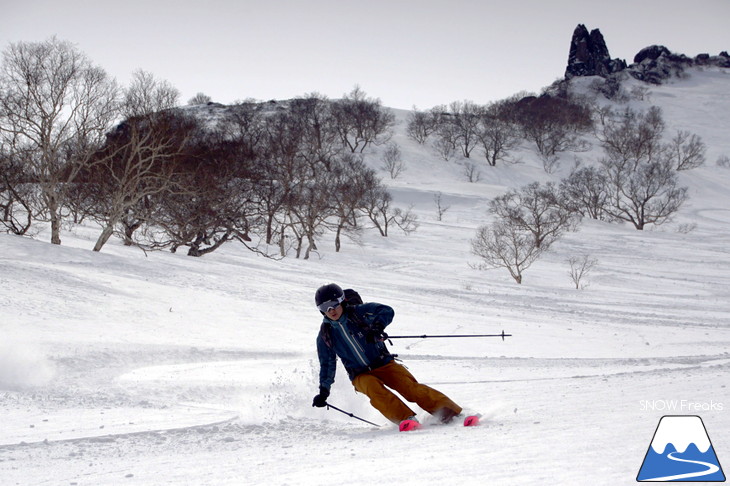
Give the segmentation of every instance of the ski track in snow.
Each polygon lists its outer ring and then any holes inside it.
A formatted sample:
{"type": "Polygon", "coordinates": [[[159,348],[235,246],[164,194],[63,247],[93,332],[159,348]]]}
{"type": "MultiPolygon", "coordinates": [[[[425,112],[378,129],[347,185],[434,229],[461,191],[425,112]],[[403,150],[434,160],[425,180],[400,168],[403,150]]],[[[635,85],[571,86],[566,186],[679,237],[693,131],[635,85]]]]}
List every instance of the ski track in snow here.
{"type": "MultiPolygon", "coordinates": [[[[354,422],[336,412],[309,408],[310,394],[289,394],[289,390],[308,380],[289,372],[256,393],[267,398],[252,404],[244,383],[220,383],[221,370],[257,363],[257,358],[243,355],[226,362],[238,353],[195,350],[184,365],[165,364],[167,384],[161,375],[150,376],[147,367],[124,373],[96,370],[95,377],[147,375],[150,383],[112,380],[112,387],[98,383],[87,392],[72,388],[64,398],[61,390],[49,389],[46,397],[29,397],[19,392],[0,395],[5,410],[13,399],[37,409],[35,425],[40,428],[42,418],[65,414],[63,407],[75,403],[91,416],[94,411],[121,410],[141,397],[156,398],[158,403],[138,403],[125,411],[143,421],[145,407],[158,413],[161,407],[194,397],[227,405],[236,414],[217,423],[194,423],[183,427],[184,415],[173,421],[168,430],[156,430],[154,421],[149,430],[94,435],[0,446],[0,471],[9,484],[83,484],[83,477],[93,478],[92,484],[185,484],[193,476],[196,484],[239,484],[242,473],[251,484],[292,484],[309,474],[317,478],[316,484],[338,484],[352,472],[348,463],[358,467],[385,460],[380,451],[391,451],[386,460],[402,466],[388,469],[390,479],[400,484],[423,484],[419,478],[447,482],[454,469],[454,439],[470,458],[469,472],[459,472],[461,484],[478,484],[486,476],[496,484],[511,484],[516,478],[533,485],[559,474],[564,484],[579,484],[585,472],[571,474],[559,468],[561,454],[570,453],[589,464],[604,464],[599,449],[618,462],[625,451],[613,442],[631,435],[624,416],[639,416],[638,404],[647,383],[653,383],[669,396],[699,396],[719,376],[727,376],[730,369],[727,359],[713,362],[713,356],[639,360],[617,359],[450,358],[437,356],[404,356],[407,365],[419,376],[433,376],[446,360],[450,372],[466,379],[432,382],[485,414],[479,428],[437,427],[414,432],[405,437],[389,424],[380,429],[354,422]],[[217,360],[196,363],[208,372],[188,383],[174,373],[177,368],[189,371],[193,357],[217,360]],[[53,471],[63,471],[65,476],[29,472],[22,464],[46,464],[53,471]],[[540,452],[540,468],[517,458],[525,451],[540,452]],[[194,470],[176,463],[181,457],[195,457],[194,470]],[[319,461],[333,460],[323,475],[319,461]],[[596,431],[601,429],[600,447],[595,447],[596,431]],[[495,376],[495,380],[478,380],[483,375],[495,376]],[[554,444],[549,453],[542,449],[547,443],[554,444]],[[416,449],[416,461],[408,457],[416,449]],[[280,411],[272,414],[270,406],[280,411]]],[[[366,418],[382,424],[384,419],[372,413],[342,385],[333,396],[366,418]]],[[[80,384],[90,379],[81,371],[98,355],[65,363],[80,384]]],[[[295,368],[301,357],[264,357],[269,363],[279,361],[281,371],[295,368]]],[[[372,484],[368,475],[351,480],[351,484],[372,484]]],[[[633,449],[640,461],[642,443],[637,443],[633,449]]],[[[180,352],[172,352],[168,357],[180,359],[180,352]]],[[[93,426],[104,421],[100,414],[93,426]]],[[[151,356],[150,349],[139,354],[151,356]]]]}

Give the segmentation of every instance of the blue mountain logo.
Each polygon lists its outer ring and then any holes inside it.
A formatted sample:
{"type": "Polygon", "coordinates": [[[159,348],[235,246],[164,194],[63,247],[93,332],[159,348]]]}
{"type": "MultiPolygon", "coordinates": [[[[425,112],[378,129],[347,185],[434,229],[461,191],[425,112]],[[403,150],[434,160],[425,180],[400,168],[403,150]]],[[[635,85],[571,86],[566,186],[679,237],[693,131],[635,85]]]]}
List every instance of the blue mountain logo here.
{"type": "Polygon", "coordinates": [[[692,481],[697,482],[724,482],[726,478],[721,467],[703,422],[699,416],[664,416],[660,420],[637,477],[638,482],[692,481]]]}

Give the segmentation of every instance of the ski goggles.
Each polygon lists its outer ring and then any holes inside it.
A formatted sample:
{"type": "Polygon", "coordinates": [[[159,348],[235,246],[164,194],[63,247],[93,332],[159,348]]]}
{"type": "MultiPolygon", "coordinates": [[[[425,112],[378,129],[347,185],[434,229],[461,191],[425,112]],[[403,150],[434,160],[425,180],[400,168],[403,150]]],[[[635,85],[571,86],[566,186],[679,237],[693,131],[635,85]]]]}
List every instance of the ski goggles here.
{"type": "Polygon", "coordinates": [[[332,300],[327,301],[322,303],[317,306],[321,312],[326,313],[331,309],[338,307],[344,300],[344,295],[332,300]]]}

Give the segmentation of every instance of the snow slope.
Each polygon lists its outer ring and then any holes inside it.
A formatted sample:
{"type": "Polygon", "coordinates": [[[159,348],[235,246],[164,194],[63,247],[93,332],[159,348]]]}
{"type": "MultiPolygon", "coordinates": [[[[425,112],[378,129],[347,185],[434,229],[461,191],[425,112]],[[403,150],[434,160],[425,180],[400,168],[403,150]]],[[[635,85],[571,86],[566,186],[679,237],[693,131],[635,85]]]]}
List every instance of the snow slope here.
{"type": "MultiPolygon", "coordinates": [[[[520,165],[481,168],[481,181],[468,184],[456,161],[445,162],[404,136],[404,111],[394,140],[401,145],[407,172],[394,181],[386,179],[399,206],[414,208],[421,226],[408,236],[394,232],[388,239],[367,232],[360,245],[348,241],[338,254],[329,239],[311,260],[266,260],[232,244],[200,259],[167,253],[143,253],[112,240],[100,254],[91,251],[99,229],[74,226],[63,234],[63,246],[50,245],[46,230],[29,239],[0,234],[0,485],[250,485],[607,484],[633,484],[661,415],[701,415],[721,463],[730,455],[730,169],[715,166],[716,158],[730,154],[730,72],[710,69],[653,89],[647,101],[632,101],[636,106],[661,105],[670,129],[687,129],[703,137],[708,146],[708,165],[681,175],[692,196],[674,222],[638,233],[629,226],[586,221],[525,273],[524,285],[516,285],[505,270],[477,271],[468,244],[478,226],[488,221],[486,210],[489,198],[530,181],[553,179],[526,149],[520,165]],[[332,410],[311,408],[318,372],[314,342],[320,317],[312,302],[315,288],[331,281],[357,288],[366,299],[390,304],[397,310],[391,333],[512,333],[512,339],[397,339],[392,348],[419,379],[443,391],[468,410],[483,413],[482,427],[432,427],[401,434],[355,393],[341,368],[330,402],[384,427],[374,428],[332,410]],[[586,254],[599,261],[582,290],[573,288],[566,259],[586,254]],[[435,193],[449,206],[441,221],[436,220],[435,193]]],[[[595,154],[579,154],[588,162],[595,154]]]]}

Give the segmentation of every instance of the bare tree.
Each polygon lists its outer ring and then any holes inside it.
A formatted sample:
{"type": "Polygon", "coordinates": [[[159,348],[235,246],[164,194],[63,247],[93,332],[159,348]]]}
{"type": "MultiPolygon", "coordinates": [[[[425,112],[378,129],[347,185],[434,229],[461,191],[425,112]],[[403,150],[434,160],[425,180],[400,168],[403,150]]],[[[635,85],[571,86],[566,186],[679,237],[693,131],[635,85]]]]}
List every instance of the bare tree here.
{"type": "Polygon", "coordinates": [[[236,105],[229,110],[229,119],[228,123],[219,125],[219,130],[223,132],[222,136],[227,139],[235,142],[234,146],[240,157],[249,158],[255,158],[263,153],[266,143],[266,128],[265,119],[263,113],[262,105],[255,103],[247,103],[243,102],[236,105]]]}
{"type": "Polygon", "coordinates": [[[61,244],[60,233],[64,207],[70,185],[82,169],[88,166],[90,157],[103,142],[105,135],[117,115],[118,87],[101,68],[97,67],[71,43],[58,40],[54,37],[44,42],[22,42],[11,44],[4,53],[0,82],[0,133],[13,158],[23,164],[25,173],[38,186],[39,204],[34,208],[38,215],[45,215],[51,223],[51,243],[61,244]]]}
{"type": "MultiPolygon", "coordinates": [[[[111,133],[106,146],[99,154],[100,162],[81,177],[87,190],[93,194],[90,216],[102,225],[102,231],[93,249],[99,252],[123,220],[133,218],[139,220],[149,218],[146,204],[151,198],[162,197],[168,191],[183,190],[176,186],[175,172],[179,170],[177,163],[198,126],[194,120],[174,111],[165,111],[127,120],[111,133]]],[[[125,237],[132,238],[130,232],[126,230],[125,237]]]]}
{"type": "Polygon", "coordinates": [[[675,167],[677,171],[688,170],[702,166],[705,161],[706,146],[698,135],[685,131],[678,130],[667,146],[667,150],[671,153],[675,161],[675,167]]]}
{"type": "Polygon", "coordinates": [[[414,107],[413,111],[409,113],[407,120],[406,132],[408,137],[420,144],[424,144],[432,134],[436,131],[438,123],[438,117],[434,115],[433,109],[431,112],[423,112],[418,110],[414,107]]]}
{"type": "Polygon", "coordinates": [[[437,220],[442,222],[443,216],[450,207],[449,205],[444,205],[443,200],[443,196],[441,192],[434,193],[434,201],[436,205],[437,211],[437,220]]]}
{"type": "Polygon", "coordinates": [[[439,123],[432,145],[437,154],[441,156],[445,161],[449,161],[456,154],[458,147],[457,143],[458,135],[456,128],[451,123],[439,123]]]}
{"type": "Polygon", "coordinates": [[[141,225],[139,210],[147,214],[149,198],[170,189],[174,184],[172,161],[179,156],[196,127],[195,120],[171,110],[178,100],[178,91],[168,83],[156,80],[152,75],[143,71],[137,71],[130,86],[125,90],[122,111],[130,117],[108,135],[105,146],[97,155],[97,161],[93,167],[85,170],[86,184],[82,190],[92,195],[92,217],[103,226],[93,250],[100,251],[120,223],[125,223],[125,240],[130,243],[133,230],[141,225]]]}
{"type": "Polygon", "coordinates": [[[628,107],[619,113],[611,110],[603,110],[600,117],[601,125],[595,134],[608,158],[618,165],[630,164],[634,170],[641,162],[650,162],[663,151],[662,139],[665,128],[661,110],[657,107],[653,107],[645,112],[637,112],[628,107]]]}
{"type": "Polygon", "coordinates": [[[239,157],[236,141],[226,139],[221,132],[204,130],[189,141],[175,161],[176,170],[174,174],[175,190],[165,191],[157,199],[151,227],[163,229],[150,239],[153,247],[170,247],[173,251],[182,246],[188,247],[187,255],[198,257],[215,251],[228,241],[235,240],[246,244],[252,240],[250,234],[258,217],[258,206],[254,198],[253,188],[257,183],[254,160],[239,157]]]}
{"type": "Polygon", "coordinates": [[[431,111],[430,122],[433,126],[436,139],[433,144],[437,151],[447,160],[457,151],[463,158],[470,158],[471,154],[478,144],[481,127],[481,120],[484,108],[470,101],[452,102],[448,108],[443,106],[434,107],[431,111]]]}
{"type": "Polygon", "coordinates": [[[512,221],[502,219],[490,225],[481,226],[477,231],[475,238],[471,240],[472,253],[481,258],[483,262],[476,268],[506,268],[514,280],[520,285],[523,280],[523,272],[531,266],[543,253],[544,249],[537,246],[533,235],[517,225],[512,221]]]}
{"type": "Polygon", "coordinates": [[[142,70],[138,70],[133,74],[131,84],[124,90],[123,103],[121,107],[123,115],[127,118],[142,117],[177,106],[180,95],[179,91],[168,81],[157,79],[152,73],[142,70]]]}
{"type": "Polygon", "coordinates": [[[637,85],[630,89],[630,94],[632,98],[641,101],[649,99],[650,95],[650,89],[643,85],[637,85]]]}
{"type": "Polygon", "coordinates": [[[472,101],[458,101],[450,104],[448,116],[443,117],[443,122],[449,124],[453,128],[449,131],[454,137],[454,143],[460,150],[461,155],[466,158],[470,158],[472,152],[479,142],[480,127],[483,113],[483,108],[472,101]]]}
{"type": "Polygon", "coordinates": [[[570,175],[560,182],[558,202],[571,211],[576,211],[582,215],[598,220],[610,219],[606,209],[609,202],[609,195],[606,175],[600,169],[593,167],[582,167],[572,171],[570,175]]]}
{"type": "Polygon", "coordinates": [[[543,162],[546,171],[551,172],[555,169],[560,153],[568,151],[586,151],[590,146],[581,137],[593,128],[593,123],[589,109],[585,106],[567,99],[545,95],[538,97],[530,96],[522,99],[515,103],[514,108],[515,120],[522,129],[523,137],[534,142],[537,153],[543,162]]]}
{"type": "Polygon", "coordinates": [[[257,160],[263,171],[263,176],[255,188],[264,220],[267,244],[272,244],[277,238],[281,257],[286,256],[286,241],[289,237],[288,232],[293,230],[298,244],[298,252],[301,253],[302,232],[297,230],[297,213],[291,208],[307,199],[300,195],[316,171],[317,158],[312,154],[307,155],[305,140],[307,127],[293,113],[282,111],[264,118],[265,138],[263,143],[264,153],[257,160]]]}
{"type": "Polygon", "coordinates": [[[665,127],[660,108],[653,107],[645,112],[637,112],[629,108],[617,113],[609,110],[602,113],[601,126],[596,135],[599,139],[606,155],[601,162],[602,176],[605,180],[608,203],[605,208],[607,213],[615,219],[630,222],[639,230],[643,230],[646,224],[661,224],[670,219],[687,198],[687,187],[678,187],[678,178],[674,168],[682,161],[684,147],[689,147],[688,141],[693,148],[687,148],[690,160],[696,160],[701,148],[700,141],[683,133],[674,138],[672,144],[664,144],[662,140],[665,127]]]}
{"type": "Polygon", "coordinates": [[[291,228],[297,239],[296,257],[300,258],[304,249],[303,259],[308,259],[313,251],[317,250],[316,240],[326,229],[328,219],[334,214],[333,202],[328,193],[320,188],[325,187],[332,187],[333,173],[325,171],[319,171],[314,175],[313,179],[302,185],[296,193],[294,198],[288,208],[291,220],[291,228]]]}
{"type": "Polygon", "coordinates": [[[383,168],[390,174],[391,179],[395,179],[404,171],[405,167],[402,158],[401,150],[397,144],[391,143],[387,147],[382,156],[383,168]]]}
{"type": "Polygon", "coordinates": [[[462,172],[470,183],[478,182],[481,178],[481,172],[477,164],[469,160],[464,160],[461,164],[462,168],[462,172]]]}
{"type": "Polygon", "coordinates": [[[18,235],[24,235],[29,231],[32,225],[32,210],[30,206],[32,191],[20,164],[17,160],[13,160],[9,154],[5,152],[4,147],[0,144],[0,225],[6,228],[8,232],[18,235]]]}
{"type": "Polygon", "coordinates": [[[308,259],[317,248],[317,239],[328,230],[336,230],[336,249],[340,249],[340,235],[355,224],[353,199],[359,190],[347,191],[347,184],[357,177],[359,158],[343,147],[334,123],[330,102],[317,94],[291,101],[288,109],[264,117],[265,136],[262,145],[262,152],[255,160],[262,173],[254,188],[260,209],[267,245],[278,241],[280,254],[283,258],[291,247],[295,248],[297,257],[308,259]]]}
{"type": "Polygon", "coordinates": [[[410,210],[404,210],[400,208],[391,206],[392,200],[392,196],[383,185],[379,185],[369,188],[365,196],[365,211],[367,215],[383,237],[387,237],[392,224],[398,226],[404,233],[408,234],[414,231],[418,228],[417,216],[410,210]]]}
{"type": "Polygon", "coordinates": [[[296,258],[310,259],[311,253],[318,250],[317,239],[326,231],[332,228],[338,211],[341,216],[336,237],[336,247],[339,252],[341,228],[351,223],[346,206],[351,202],[344,192],[346,188],[348,161],[353,164],[348,166],[353,169],[358,159],[350,153],[350,157],[339,157],[343,151],[342,144],[338,142],[337,120],[333,113],[333,105],[325,97],[315,94],[301,99],[293,100],[290,104],[290,115],[287,120],[297,137],[295,154],[291,161],[291,167],[297,171],[301,171],[302,177],[289,180],[295,181],[287,201],[287,210],[288,228],[294,235],[296,242],[296,258]],[[333,197],[332,192],[340,193],[333,197]]]}
{"type": "Polygon", "coordinates": [[[366,166],[361,157],[343,155],[336,162],[334,171],[335,181],[330,192],[334,205],[336,221],[335,236],[335,248],[338,253],[341,248],[341,236],[345,234],[354,239],[359,235],[361,228],[358,222],[359,217],[367,206],[367,195],[380,185],[380,181],[373,170],[366,166]]]}
{"type": "Polygon", "coordinates": [[[608,158],[601,161],[608,185],[609,203],[605,210],[614,218],[632,223],[637,230],[643,230],[646,224],[659,225],[671,219],[688,197],[686,187],[679,187],[677,174],[674,169],[674,161],[665,155],[652,161],[639,162],[608,158]]]}
{"type": "Polygon", "coordinates": [[[379,145],[387,142],[391,136],[391,130],[395,123],[395,117],[390,110],[383,108],[379,99],[368,98],[364,91],[357,85],[352,91],[341,99],[332,103],[332,112],[337,130],[342,143],[350,149],[352,153],[358,152],[362,153],[369,144],[379,145]]]}
{"type": "Polygon", "coordinates": [[[337,122],[333,114],[333,105],[325,96],[314,93],[290,101],[288,122],[293,130],[300,136],[300,155],[305,158],[312,167],[322,164],[326,167],[342,150],[342,145],[337,127],[337,122]]]}
{"type": "Polygon", "coordinates": [[[496,198],[490,202],[490,212],[498,216],[501,221],[507,221],[512,226],[533,235],[535,248],[547,249],[567,231],[574,231],[577,227],[579,220],[577,215],[560,204],[557,191],[553,183],[549,183],[543,186],[535,182],[516,190],[509,191],[505,194],[496,198]]]}
{"type": "Polygon", "coordinates": [[[573,283],[574,283],[576,289],[584,289],[587,285],[582,283],[587,274],[598,264],[598,260],[590,258],[589,255],[583,255],[580,257],[572,257],[568,259],[568,261],[570,268],[569,274],[573,283]]]}
{"type": "Polygon", "coordinates": [[[508,161],[509,153],[519,145],[521,139],[519,133],[515,125],[512,121],[511,104],[505,101],[492,103],[485,108],[481,120],[480,128],[477,133],[477,136],[484,155],[487,161],[490,166],[496,166],[498,161],[508,161]]]}
{"type": "Polygon", "coordinates": [[[212,102],[212,98],[202,92],[198,92],[196,95],[189,99],[187,104],[191,106],[200,105],[205,105],[212,102]]]}

